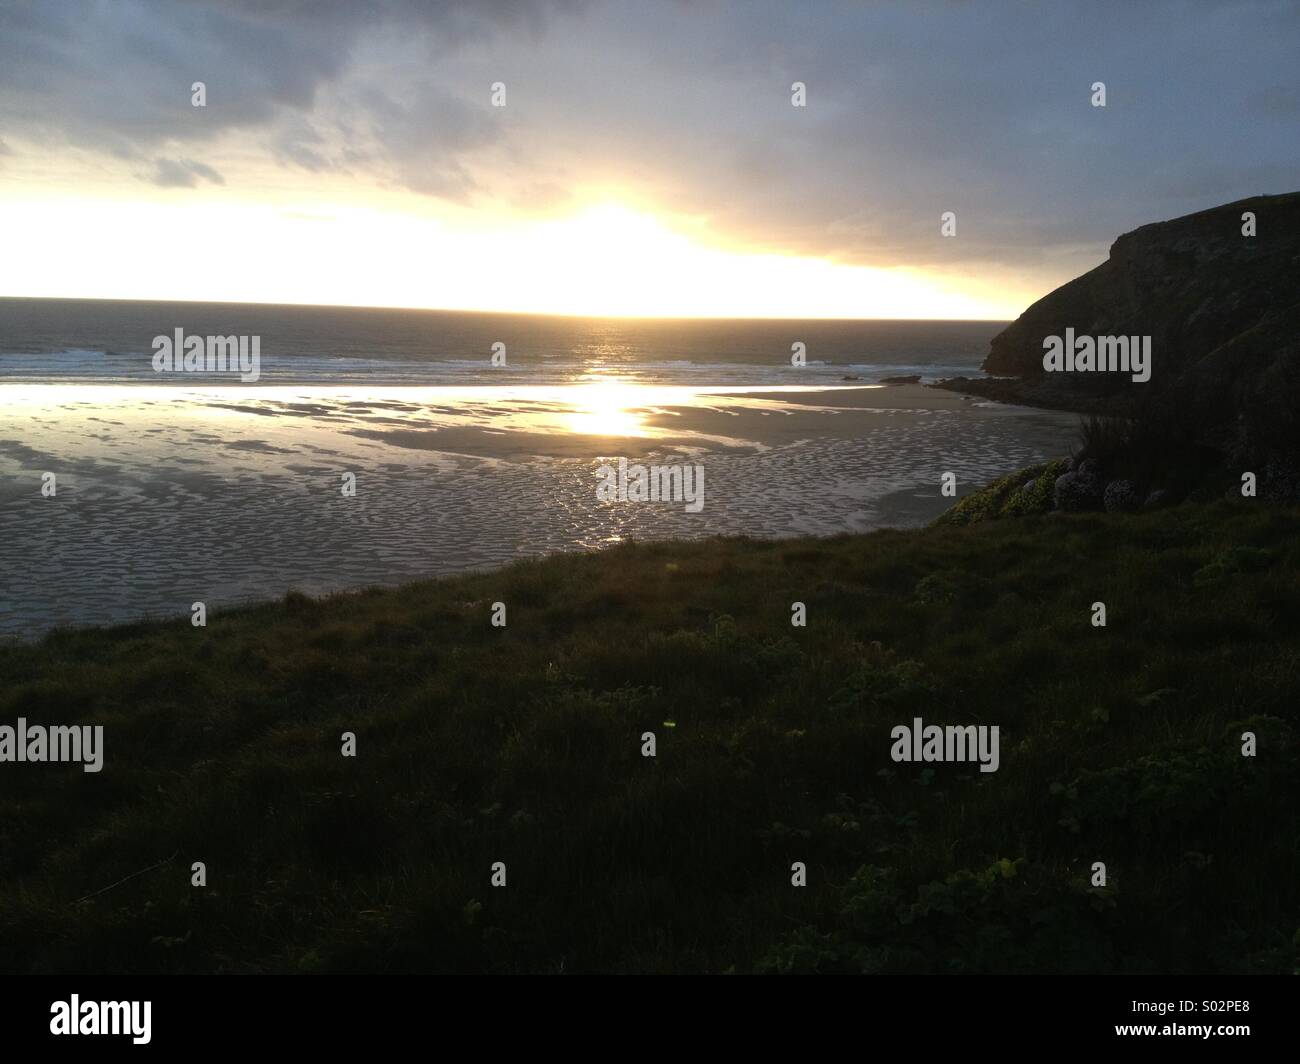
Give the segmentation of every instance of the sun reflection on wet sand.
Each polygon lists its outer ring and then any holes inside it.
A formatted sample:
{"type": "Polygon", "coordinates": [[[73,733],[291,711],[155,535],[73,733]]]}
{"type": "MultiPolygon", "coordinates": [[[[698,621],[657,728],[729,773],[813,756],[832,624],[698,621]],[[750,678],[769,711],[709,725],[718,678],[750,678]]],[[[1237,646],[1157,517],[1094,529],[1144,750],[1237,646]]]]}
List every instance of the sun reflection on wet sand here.
{"type": "Polygon", "coordinates": [[[645,398],[644,390],[618,379],[610,379],[599,383],[576,386],[570,390],[570,398],[575,410],[563,418],[563,423],[571,432],[584,435],[642,437],[651,434],[644,420],[645,398]]]}

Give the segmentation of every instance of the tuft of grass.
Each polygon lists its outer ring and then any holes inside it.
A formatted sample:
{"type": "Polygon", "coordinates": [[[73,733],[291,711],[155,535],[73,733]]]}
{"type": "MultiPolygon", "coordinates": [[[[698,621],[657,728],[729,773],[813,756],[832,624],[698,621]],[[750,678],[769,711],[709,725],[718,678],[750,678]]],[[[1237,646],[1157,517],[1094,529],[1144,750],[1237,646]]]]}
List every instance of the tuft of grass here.
{"type": "Polygon", "coordinates": [[[1080,460],[1094,460],[1104,467],[1112,464],[1133,446],[1139,438],[1139,427],[1130,419],[1094,414],[1080,416],[1076,432],[1078,448],[1076,453],[1080,460]]]}

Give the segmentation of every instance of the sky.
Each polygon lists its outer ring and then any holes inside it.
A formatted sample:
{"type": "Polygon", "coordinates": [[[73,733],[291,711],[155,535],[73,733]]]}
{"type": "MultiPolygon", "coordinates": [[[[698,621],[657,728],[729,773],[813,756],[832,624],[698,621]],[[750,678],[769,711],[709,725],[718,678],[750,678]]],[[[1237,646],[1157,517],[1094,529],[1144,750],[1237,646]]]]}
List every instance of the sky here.
{"type": "Polygon", "coordinates": [[[1113,238],[1130,228],[1253,195],[1300,189],[1300,5],[1289,0],[1040,2],[568,0],[0,0],[0,295],[314,303],[590,314],[682,316],[1012,318],[1041,295],[1102,261],[1113,238]],[[1094,106],[1094,82],[1105,83],[1106,106],[1094,106]],[[943,212],[954,213],[955,234],[942,235],[943,212]],[[194,82],[204,83],[205,107],[194,106],[194,82]],[[804,106],[793,106],[795,82],[804,85],[804,106]]]}

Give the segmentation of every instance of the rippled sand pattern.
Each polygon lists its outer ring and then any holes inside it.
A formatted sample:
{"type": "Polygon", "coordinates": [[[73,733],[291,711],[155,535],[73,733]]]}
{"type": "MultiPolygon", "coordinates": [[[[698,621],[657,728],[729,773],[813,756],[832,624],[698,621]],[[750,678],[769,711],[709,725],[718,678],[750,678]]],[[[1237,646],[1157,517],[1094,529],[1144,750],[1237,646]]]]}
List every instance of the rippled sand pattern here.
{"type": "Polygon", "coordinates": [[[0,634],[29,636],[59,624],[90,624],[187,612],[196,600],[214,609],[295,589],[317,593],[498,565],[518,557],[639,540],[720,535],[787,536],[913,525],[932,519],[952,501],[939,497],[940,473],[953,470],[963,493],[1012,468],[1062,453],[1074,422],[1062,415],[949,401],[933,410],[921,389],[915,403],[872,408],[870,395],[851,389],[859,405],[843,407],[845,393],[779,397],[682,396],[593,411],[559,393],[507,395],[472,390],[407,397],[334,394],[199,393],[160,397],[127,389],[68,392],[32,389],[0,394],[0,634]],[[687,514],[682,503],[600,503],[595,490],[602,457],[637,462],[699,462],[705,469],[705,509],[687,514]],[[57,474],[57,496],[41,497],[41,473],[57,474]],[[342,473],[356,473],[356,497],[341,495],[342,473]]]}

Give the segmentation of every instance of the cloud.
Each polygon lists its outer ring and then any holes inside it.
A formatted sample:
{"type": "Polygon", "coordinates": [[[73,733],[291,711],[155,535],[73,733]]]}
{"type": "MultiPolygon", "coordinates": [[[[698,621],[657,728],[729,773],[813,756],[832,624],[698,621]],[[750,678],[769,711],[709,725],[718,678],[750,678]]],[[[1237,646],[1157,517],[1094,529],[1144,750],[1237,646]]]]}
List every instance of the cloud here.
{"type": "Polygon", "coordinates": [[[155,162],[155,169],[146,179],[163,188],[195,187],[201,179],[220,186],[225,184],[224,178],[214,169],[202,163],[187,159],[174,160],[165,158],[157,158],[155,162]]]}
{"type": "MultiPolygon", "coordinates": [[[[573,2],[535,0],[455,0],[434,4],[408,0],[338,0],[309,4],[285,0],[120,0],[108,5],[77,0],[59,5],[0,5],[0,124],[56,147],[63,143],[128,160],[147,159],[166,144],[208,145],[233,132],[264,145],[268,154],[309,170],[324,170],[335,164],[313,137],[301,134],[322,92],[341,82],[360,38],[381,33],[420,45],[423,60],[507,31],[531,39],[542,33],[553,11],[578,10],[573,2]],[[191,106],[191,85],[198,80],[206,84],[206,107],[191,106]]],[[[435,131],[449,136],[450,151],[463,140],[464,115],[450,113],[451,128],[435,131]]]]}
{"type": "Polygon", "coordinates": [[[1293,122],[1300,113],[1300,87],[1279,85],[1274,85],[1253,94],[1248,102],[1252,111],[1271,117],[1293,122]]]}
{"type": "Polygon", "coordinates": [[[1100,259],[1116,234],[1139,224],[1262,191],[1288,191],[1300,169],[1300,140],[1257,133],[1294,116],[1298,98],[1288,74],[1300,39],[1300,8],[1261,0],[1201,5],[1191,20],[1175,0],[967,4],[904,2],[733,0],[662,7],[628,0],[586,4],[541,0],[322,0],[116,0],[118,2],[0,5],[0,127],[50,153],[65,145],[124,161],[144,181],[170,188],[237,180],[243,168],[282,170],[303,183],[333,172],[364,186],[401,188],[464,204],[505,206],[540,213],[567,209],[594,189],[688,217],[704,232],[731,246],[823,256],[846,262],[967,270],[993,265],[1065,278],[1100,259]],[[797,79],[808,87],[808,107],[791,107],[790,84],[797,79]],[[506,82],[509,106],[489,106],[489,85],[506,82]],[[957,212],[957,237],[939,236],[939,215],[957,212]],[[1090,106],[1090,85],[1107,81],[1108,107],[1090,106]],[[207,108],[189,105],[193,81],[206,82],[207,108]]]}
{"type": "Polygon", "coordinates": [[[325,139],[308,121],[300,121],[287,126],[273,140],[273,152],[278,159],[307,171],[314,173],[332,169],[335,163],[320,152],[325,139]]]}

